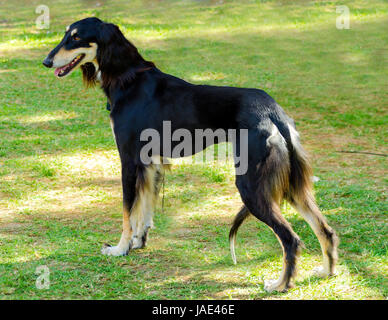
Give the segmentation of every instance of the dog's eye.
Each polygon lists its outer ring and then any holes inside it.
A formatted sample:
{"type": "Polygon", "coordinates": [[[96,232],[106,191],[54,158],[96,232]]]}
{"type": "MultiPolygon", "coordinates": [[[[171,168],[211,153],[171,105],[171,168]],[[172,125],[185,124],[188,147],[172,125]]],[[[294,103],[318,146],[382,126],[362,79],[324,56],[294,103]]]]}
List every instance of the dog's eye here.
{"type": "Polygon", "coordinates": [[[76,34],[75,34],[72,36],[73,40],[78,41],[80,40],[80,37],[76,34]]]}

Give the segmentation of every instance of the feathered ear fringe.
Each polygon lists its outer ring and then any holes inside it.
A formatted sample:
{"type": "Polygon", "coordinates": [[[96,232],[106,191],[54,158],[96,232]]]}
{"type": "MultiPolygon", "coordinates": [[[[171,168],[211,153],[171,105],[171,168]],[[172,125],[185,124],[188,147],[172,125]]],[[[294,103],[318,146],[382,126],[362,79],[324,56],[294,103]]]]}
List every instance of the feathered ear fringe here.
{"type": "Polygon", "coordinates": [[[88,62],[81,66],[81,68],[83,76],[83,82],[86,87],[92,87],[96,85],[97,80],[97,76],[95,67],[93,63],[88,62]]]}
{"type": "Polygon", "coordinates": [[[117,26],[112,24],[104,23],[99,30],[99,37],[97,40],[98,47],[97,52],[97,60],[101,73],[102,87],[106,89],[112,86],[123,86],[134,79],[138,70],[154,67],[154,64],[143,59],[134,45],[128,41],[117,26]]]}

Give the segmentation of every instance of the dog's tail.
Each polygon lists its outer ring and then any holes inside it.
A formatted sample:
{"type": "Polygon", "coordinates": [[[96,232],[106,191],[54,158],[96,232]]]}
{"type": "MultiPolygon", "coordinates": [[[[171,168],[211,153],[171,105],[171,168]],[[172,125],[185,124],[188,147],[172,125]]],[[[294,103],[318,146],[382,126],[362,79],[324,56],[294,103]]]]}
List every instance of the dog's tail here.
{"type": "Polygon", "coordinates": [[[300,143],[299,134],[292,125],[288,125],[291,143],[288,143],[289,148],[290,162],[290,166],[291,166],[289,182],[290,183],[288,192],[285,196],[286,199],[292,203],[299,201],[305,202],[311,197],[313,185],[313,176],[312,169],[310,165],[309,160],[306,153],[304,149],[300,143]]]}
{"type": "Polygon", "coordinates": [[[236,216],[234,220],[231,228],[229,234],[229,239],[231,255],[234,263],[235,265],[237,262],[235,252],[236,235],[239,228],[244,221],[250,214],[250,213],[246,206],[244,205],[240,210],[236,216]]]}

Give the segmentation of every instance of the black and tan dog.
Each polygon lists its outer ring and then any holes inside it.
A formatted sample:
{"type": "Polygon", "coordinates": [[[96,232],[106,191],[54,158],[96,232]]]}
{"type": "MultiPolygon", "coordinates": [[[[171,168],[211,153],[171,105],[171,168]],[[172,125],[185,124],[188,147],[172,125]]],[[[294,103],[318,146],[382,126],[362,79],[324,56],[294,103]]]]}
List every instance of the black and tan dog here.
{"type": "MultiPolygon", "coordinates": [[[[199,128],[248,130],[248,166],[245,173],[236,175],[236,184],[244,204],[234,221],[230,234],[231,252],[235,263],[234,244],[237,230],[248,215],[252,214],[271,228],[282,245],[284,256],[283,270],[278,280],[265,282],[265,289],[282,291],[291,286],[291,279],[295,276],[297,256],[301,245],[299,238],[282,215],[280,209],[280,203],[284,199],[293,205],[310,225],[318,238],[322,249],[324,265],[318,269],[320,275],[327,276],[334,274],[337,257],[337,238],[335,232],[328,225],[316,204],[312,189],[312,172],[293,122],[273,99],[262,90],[242,88],[195,85],[162,72],[151,62],[144,60],[133,45],[126,39],[117,26],[102,21],[96,18],[88,18],[74,23],[67,28],[64,38],[49,54],[43,63],[47,67],[54,67],[56,76],[64,77],[80,65],[86,85],[100,84],[108,99],[111,109],[110,115],[112,126],[122,165],[123,209],[123,229],[121,238],[117,246],[105,246],[102,250],[103,254],[116,256],[128,254],[129,250],[144,247],[148,231],[152,224],[152,212],[158,193],[164,166],[156,161],[146,164],[140,158],[140,151],[144,144],[140,138],[141,132],[149,128],[155,129],[162,135],[163,121],[171,121],[172,130],[183,128],[192,133],[199,128]]],[[[159,157],[170,157],[161,151],[159,157]]],[[[240,148],[237,141],[235,151],[240,148]]]]}

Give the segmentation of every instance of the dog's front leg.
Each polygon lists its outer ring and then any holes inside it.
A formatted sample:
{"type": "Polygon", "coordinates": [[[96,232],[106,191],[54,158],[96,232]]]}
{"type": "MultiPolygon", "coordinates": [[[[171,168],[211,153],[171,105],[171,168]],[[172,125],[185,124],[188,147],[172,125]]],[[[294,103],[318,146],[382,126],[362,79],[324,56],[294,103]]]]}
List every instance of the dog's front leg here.
{"type": "Polygon", "coordinates": [[[101,250],[102,254],[108,255],[117,256],[127,255],[132,245],[132,239],[131,241],[133,230],[130,221],[131,214],[133,214],[136,209],[136,192],[137,194],[136,185],[136,175],[137,171],[133,161],[126,159],[122,159],[122,177],[123,199],[123,228],[121,237],[119,242],[117,246],[111,246],[106,244],[101,250]]]}

